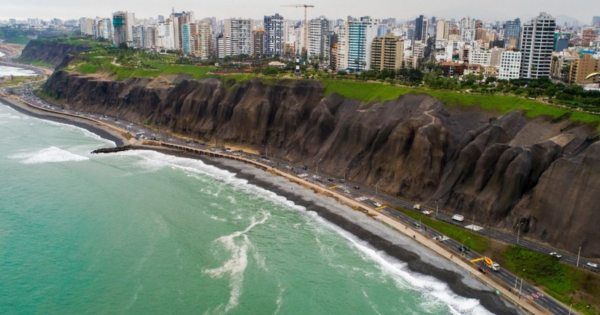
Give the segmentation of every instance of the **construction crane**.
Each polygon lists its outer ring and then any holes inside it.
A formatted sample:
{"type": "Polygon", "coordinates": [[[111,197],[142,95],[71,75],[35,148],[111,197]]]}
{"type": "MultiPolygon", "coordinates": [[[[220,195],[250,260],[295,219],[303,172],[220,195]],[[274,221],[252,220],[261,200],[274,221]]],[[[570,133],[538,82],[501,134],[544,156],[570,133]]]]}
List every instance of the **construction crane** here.
{"type": "Polygon", "coordinates": [[[312,8],[316,7],[313,5],[302,4],[298,5],[282,5],[282,7],[287,7],[304,8],[304,33],[303,37],[304,41],[304,46],[302,54],[305,59],[306,59],[306,55],[308,42],[308,25],[307,12],[308,8],[312,8]]]}

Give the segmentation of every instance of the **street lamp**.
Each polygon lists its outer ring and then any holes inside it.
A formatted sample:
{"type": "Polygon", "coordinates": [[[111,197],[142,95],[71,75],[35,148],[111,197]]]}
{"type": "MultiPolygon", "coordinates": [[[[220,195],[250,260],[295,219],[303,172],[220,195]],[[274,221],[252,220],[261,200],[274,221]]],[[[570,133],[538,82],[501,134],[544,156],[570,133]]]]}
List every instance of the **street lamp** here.
{"type": "Polygon", "coordinates": [[[440,200],[439,199],[435,201],[436,207],[436,218],[440,217],[439,216],[439,202],[440,200]]]}
{"type": "Polygon", "coordinates": [[[517,243],[518,245],[519,243],[520,233],[520,229],[522,222],[519,222],[518,227],[517,243]]]}

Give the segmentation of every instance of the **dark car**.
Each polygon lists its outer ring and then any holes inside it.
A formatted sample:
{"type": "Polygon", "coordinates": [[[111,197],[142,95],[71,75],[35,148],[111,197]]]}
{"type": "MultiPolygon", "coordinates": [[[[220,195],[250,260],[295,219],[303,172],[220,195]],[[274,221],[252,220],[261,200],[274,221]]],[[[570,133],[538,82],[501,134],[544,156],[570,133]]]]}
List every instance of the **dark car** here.
{"type": "Polygon", "coordinates": [[[331,178],[326,179],[331,182],[335,181],[331,178]]]}
{"type": "Polygon", "coordinates": [[[358,186],[354,186],[354,189],[358,189],[357,190],[361,188],[358,186]]]}
{"type": "Polygon", "coordinates": [[[461,252],[470,252],[470,248],[466,246],[459,246],[458,250],[461,252]]]}

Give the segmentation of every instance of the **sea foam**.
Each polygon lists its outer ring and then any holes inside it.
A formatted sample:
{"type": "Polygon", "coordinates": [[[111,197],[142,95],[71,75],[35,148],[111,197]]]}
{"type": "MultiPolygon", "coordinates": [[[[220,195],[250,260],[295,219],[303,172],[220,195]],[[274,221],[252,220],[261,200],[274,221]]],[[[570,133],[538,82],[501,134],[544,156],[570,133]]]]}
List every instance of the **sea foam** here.
{"type": "Polygon", "coordinates": [[[14,159],[18,159],[22,160],[21,163],[26,164],[55,163],[77,161],[84,161],[89,159],[83,156],[78,155],[61,149],[57,147],[51,146],[53,147],[46,148],[33,153],[22,153],[10,156],[9,158],[14,159]]]}

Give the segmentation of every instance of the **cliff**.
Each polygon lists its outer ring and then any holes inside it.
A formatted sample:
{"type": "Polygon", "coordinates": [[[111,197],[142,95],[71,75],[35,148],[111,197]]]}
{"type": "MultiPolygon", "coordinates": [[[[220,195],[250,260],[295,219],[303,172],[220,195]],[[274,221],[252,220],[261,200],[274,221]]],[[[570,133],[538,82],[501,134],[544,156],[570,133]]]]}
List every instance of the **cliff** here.
{"type": "Polygon", "coordinates": [[[165,78],[112,81],[58,71],[48,80],[44,90],[72,108],[118,116],[131,121],[148,122],[176,133],[208,141],[216,137],[222,142],[237,144],[262,150],[266,146],[270,155],[312,167],[318,166],[323,172],[370,185],[378,184],[379,189],[406,198],[432,204],[438,200],[441,207],[455,211],[484,224],[516,232],[519,225],[523,234],[571,251],[582,245],[582,255],[600,258],[600,229],[596,228],[600,220],[600,146],[593,128],[564,121],[554,121],[544,118],[528,119],[520,111],[501,115],[472,108],[448,107],[430,96],[409,94],[388,102],[368,104],[333,94],[325,97],[323,85],[316,81],[284,81],[269,83],[254,80],[227,87],[217,80],[196,81],[184,79],[165,85],[165,78]]]}
{"type": "Polygon", "coordinates": [[[57,66],[61,65],[67,56],[76,54],[85,51],[90,50],[90,47],[86,45],[73,45],[66,43],[42,40],[35,40],[30,42],[22,51],[20,60],[24,62],[31,62],[40,61],[57,66]]]}

